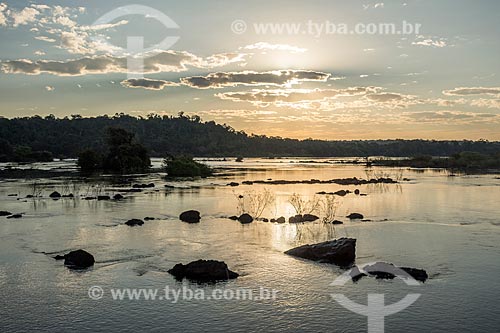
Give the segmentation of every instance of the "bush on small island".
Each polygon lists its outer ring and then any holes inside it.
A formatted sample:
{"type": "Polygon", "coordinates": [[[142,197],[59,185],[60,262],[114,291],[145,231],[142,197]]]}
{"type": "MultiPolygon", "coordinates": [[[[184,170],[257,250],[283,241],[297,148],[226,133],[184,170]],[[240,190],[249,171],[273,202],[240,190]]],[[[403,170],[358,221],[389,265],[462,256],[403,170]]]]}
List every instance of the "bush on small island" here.
{"type": "Polygon", "coordinates": [[[213,175],[213,170],[208,166],[204,164],[197,162],[190,157],[186,156],[178,156],[176,157],[170,156],[166,158],[165,157],[164,162],[165,170],[169,177],[207,177],[213,175]]]}
{"type": "Polygon", "coordinates": [[[78,160],[78,165],[82,172],[92,172],[102,170],[114,173],[130,173],[143,172],[150,168],[151,164],[150,158],[146,148],[138,143],[134,142],[134,134],[121,128],[107,128],[106,139],[109,149],[106,155],[102,155],[92,150],[87,150],[81,153],[78,160]]]}

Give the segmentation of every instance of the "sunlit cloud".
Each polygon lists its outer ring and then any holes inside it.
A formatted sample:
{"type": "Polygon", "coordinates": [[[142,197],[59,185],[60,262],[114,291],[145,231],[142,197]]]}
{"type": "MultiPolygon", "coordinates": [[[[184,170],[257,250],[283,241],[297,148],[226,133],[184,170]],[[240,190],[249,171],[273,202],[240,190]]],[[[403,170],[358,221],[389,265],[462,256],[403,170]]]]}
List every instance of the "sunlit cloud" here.
{"type": "Polygon", "coordinates": [[[252,86],[266,85],[283,86],[288,86],[308,81],[325,82],[330,76],[330,74],[316,71],[296,70],[278,70],[280,71],[258,72],[253,71],[233,72],[221,72],[211,73],[205,76],[198,76],[182,78],[181,83],[188,86],[201,89],[229,87],[241,85],[252,86]]]}
{"type": "MultiPolygon", "coordinates": [[[[47,60],[33,60],[23,59],[0,62],[0,68],[3,73],[19,74],[38,75],[44,73],[60,76],[77,76],[91,74],[128,73],[127,62],[127,58],[123,57],[115,57],[107,55],[95,56],[63,61],[47,60]]],[[[215,55],[205,58],[199,57],[188,52],[176,51],[164,51],[148,57],[144,60],[144,73],[180,72],[185,71],[190,67],[209,69],[215,67],[224,66],[231,63],[242,61],[240,55],[232,53],[215,55]]]]}
{"type": "Polygon", "coordinates": [[[307,49],[295,46],[284,44],[273,44],[265,42],[260,42],[242,47],[239,49],[250,50],[262,50],[283,51],[288,51],[294,53],[303,53],[307,51],[307,49]]]}
{"type": "Polygon", "coordinates": [[[144,78],[142,79],[128,79],[121,82],[121,85],[128,88],[141,88],[151,90],[161,90],[167,86],[176,86],[179,84],[169,81],[161,80],[157,80],[144,78]]]}
{"type": "Polygon", "coordinates": [[[491,88],[483,87],[458,87],[460,88],[456,88],[449,90],[444,90],[443,93],[444,95],[455,96],[460,96],[483,95],[500,95],[500,87],[489,87],[491,88]]]}

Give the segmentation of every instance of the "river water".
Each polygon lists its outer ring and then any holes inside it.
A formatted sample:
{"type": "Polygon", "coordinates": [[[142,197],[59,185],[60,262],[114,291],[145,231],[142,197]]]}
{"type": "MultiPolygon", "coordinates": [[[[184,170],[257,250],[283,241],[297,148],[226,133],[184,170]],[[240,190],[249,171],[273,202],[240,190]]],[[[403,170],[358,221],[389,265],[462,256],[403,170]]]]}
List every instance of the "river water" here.
{"type": "MultiPolygon", "coordinates": [[[[109,177],[86,179],[66,175],[47,179],[3,179],[0,183],[0,209],[23,214],[21,219],[0,218],[0,332],[135,332],[139,331],[180,332],[360,332],[367,331],[367,317],[351,312],[332,299],[331,293],[342,294],[358,303],[367,304],[367,294],[385,294],[385,304],[394,303],[412,292],[422,295],[408,308],[385,318],[385,332],[498,332],[500,325],[500,260],[500,175],[452,175],[445,171],[380,168],[367,168],[362,165],[320,163],[330,160],[312,159],[302,162],[298,159],[248,159],[241,163],[211,160],[209,164],[221,168],[221,176],[201,180],[167,181],[162,173],[125,177],[119,180],[109,177]],[[420,286],[410,286],[398,279],[390,281],[365,278],[356,283],[330,285],[345,271],[337,267],[290,257],[282,252],[296,246],[346,236],[357,239],[357,264],[384,261],[399,265],[426,269],[431,278],[420,286]],[[334,227],[318,222],[301,225],[268,223],[257,221],[246,226],[225,217],[238,214],[238,195],[251,199],[266,191],[275,198],[261,215],[268,218],[294,215],[295,211],[288,201],[293,194],[312,202],[326,198],[314,194],[321,191],[332,192],[359,189],[364,196],[352,194],[335,198],[336,218],[345,222],[334,227]],[[213,284],[199,284],[177,281],[166,271],[178,262],[186,263],[198,259],[213,259],[225,261],[230,269],[240,274],[239,279],[213,284]],[[344,186],[332,184],[243,185],[232,187],[225,184],[247,180],[296,180],[345,178],[350,177],[367,178],[387,175],[402,180],[397,184],[376,184],[356,186],[344,186]],[[176,301],[168,297],[152,300],[113,299],[112,289],[137,288],[164,291],[165,287],[185,294],[176,301]],[[51,256],[82,248],[96,257],[95,267],[82,271],[69,270],[51,256]],[[178,220],[179,213],[189,209],[200,210],[202,217],[200,224],[187,224],[178,220]],[[81,196],[122,193],[127,197],[119,201],[82,200],[81,196]],[[124,193],[133,183],[154,183],[156,187],[136,193],[124,193]],[[122,225],[129,218],[156,217],[139,228],[122,225]],[[276,296],[245,299],[234,297],[241,290],[264,296],[273,291],[276,296]],[[351,212],[361,212],[369,221],[350,221],[344,217],[351,212]],[[74,193],[76,198],[50,199],[47,195],[56,190],[63,194],[74,193]],[[88,291],[93,286],[104,292],[101,299],[91,299],[88,291]],[[190,297],[189,291],[204,293],[204,297],[190,297]],[[43,198],[25,199],[28,194],[40,194],[43,198]],[[217,293],[226,295],[220,299],[208,296],[217,293]]],[[[74,160],[34,165],[39,169],[68,170],[74,169],[74,160]]]]}

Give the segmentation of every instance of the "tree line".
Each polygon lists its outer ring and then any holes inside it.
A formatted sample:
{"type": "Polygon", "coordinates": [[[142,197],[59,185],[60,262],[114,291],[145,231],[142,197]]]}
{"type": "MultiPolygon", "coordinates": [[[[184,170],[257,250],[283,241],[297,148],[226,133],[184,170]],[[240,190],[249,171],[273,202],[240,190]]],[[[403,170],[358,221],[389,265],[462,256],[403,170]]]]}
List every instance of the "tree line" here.
{"type": "Polygon", "coordinates": [[[121,128],[135,134],[135,140],[148,150],[150,156],[159,157],[185,155],[204,157],[241,156],[246,157],[271,157],[288,156],[321,157],[415,156],[419,155],[448,156],[465,151],[469,151],[487,154],[494,154],[500,152],[500,142],[490,142],[485,140],[473,141],[468,140],[456,141],[416,140],[359,140],[331,141],[310,139],[300,140],[272,136],[249,134],[239,131],[225,124],[218,124],[213,121],[203,121],[197,116],[189,116],[181,113],[177,116],[167,116],[151,115],[147,117],[138,117],[122,114],[86,118],[76,115],[70,117],[58,118],[52,115],[44,117],[36,116],[9,119],[0,117],[0,161],[18,161],[49,160],[53,158],[75,158],[88,149],[103,153],[107,150],[106,133],[109,128],[121,128]]]}

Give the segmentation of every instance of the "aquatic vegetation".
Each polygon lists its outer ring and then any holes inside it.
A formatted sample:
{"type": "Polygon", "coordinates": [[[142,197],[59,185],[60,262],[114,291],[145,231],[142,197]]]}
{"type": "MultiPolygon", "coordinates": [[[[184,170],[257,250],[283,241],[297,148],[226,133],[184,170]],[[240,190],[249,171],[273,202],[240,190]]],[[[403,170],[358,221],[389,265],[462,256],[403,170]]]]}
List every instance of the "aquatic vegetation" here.
{"type": "Polygon", "coordinates": [[[319,210],[321,206],[321,200],[318,196],[314,195],[311,199],[305,199],[300,195],[295,193],[287,200],[292,206],[298,215],[311,214],[319,210]]]}
{"type": "Polygon", "coordinates": [[[179,156],[175,157],[171,156],[164,159],[164,167],[169,177],[207,177],[212,175],[213,171],[208,165],[195,161],[192,157],[184,156],[179,156]]]}
{"type": "Polygon", "coordinates": [[[254,218],[260,218],[265,210],[268,207],[275,202],[276,198],[275,194],[268,190],[267,188],[262,191],[248,191],[243,194],[236,194],[237,204],[237,211],[239,216],[245,213],[250,215],[254,218]]]}

